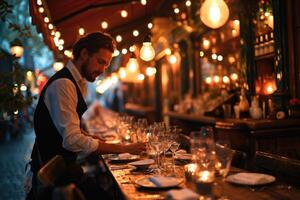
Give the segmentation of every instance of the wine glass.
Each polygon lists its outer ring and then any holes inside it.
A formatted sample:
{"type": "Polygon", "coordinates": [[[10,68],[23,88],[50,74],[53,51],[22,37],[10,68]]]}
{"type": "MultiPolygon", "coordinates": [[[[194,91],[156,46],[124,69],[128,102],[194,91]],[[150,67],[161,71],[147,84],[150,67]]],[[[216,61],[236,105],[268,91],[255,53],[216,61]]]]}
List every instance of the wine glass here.
{"type": "MultiPolygon", "coordinates": [[[[215,150],[216,154],[215,168],[219,175],[220,175],[223,177],[222,181],[224,182],[220,184],[224,184],[226,176],[227,176],[230,170],[232,158],[233,158],[234,152],[230,147],[230,145],[229,141],[223,140],[216,142],[215,150]]],[[[218,199],[223,200],[227,199],[229,198],[222,194],[223,189],[222,186],[220,186],[221,190],[221,197],[218,199]]]]}
{"type": "Polygon", "coordinates": [[[162,144],[159,129],[158,131],[158,127],[153,127],[149,133],[149,145],[155,150],[156,164],[156,168],[155,170],[159,173],[160,173],[159,169],[160,167],[160,163],[159,154],[162,148],[162,144]]]}

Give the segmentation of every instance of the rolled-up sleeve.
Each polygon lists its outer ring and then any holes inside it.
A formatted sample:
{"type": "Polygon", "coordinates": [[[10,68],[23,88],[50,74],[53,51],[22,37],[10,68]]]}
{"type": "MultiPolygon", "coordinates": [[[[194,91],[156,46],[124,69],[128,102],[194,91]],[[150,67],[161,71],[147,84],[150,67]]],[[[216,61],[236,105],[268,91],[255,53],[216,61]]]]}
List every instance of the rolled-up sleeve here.
{"type": "Polygon", "coordinates": [[[68,79],[57,79],[51,83],[48,87],[44,97],[44,101],[47,108],[54,124],[57,129],[63,140],[63,147],[68,150],[74,152],[85,154],[89,154],[97,149],[99,144],[97,140],[85,135],[81,132],[80,125],[80,120],[76,111],[77,103],[77,94],[75,85],[68,79]]]}

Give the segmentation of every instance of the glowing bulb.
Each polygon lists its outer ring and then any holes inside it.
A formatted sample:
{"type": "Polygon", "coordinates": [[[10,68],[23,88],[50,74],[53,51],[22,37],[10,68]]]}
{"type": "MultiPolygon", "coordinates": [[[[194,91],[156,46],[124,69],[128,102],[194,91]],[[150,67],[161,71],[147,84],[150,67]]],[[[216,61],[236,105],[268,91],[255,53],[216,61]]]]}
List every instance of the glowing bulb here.
{"type": "Polygon", "coordinates": [[[215,83],[219,83],[220,81],[220,77],[217,75],[215,75],[213,79],[215,83]]]}
{"type": "Polygon", "coordinates": [[[124,18],[126,18],[128,16],[128,12],[126,10],[122,10],[121,12],[121,16],[124,18]]]}
{"type": "Polygon", "coordinates": [[[167,55],[171,55],[172,52],[170,48],[168,48],[164,50],[165,54],[167,55]]]}
{"type": "Polygon", "coordinates": [[[138,30],[134,30],[133,32],[133,36],[137,37],[139,35],[139,31],[138,30]]]}
{"type": "Polygon", "coordinates": [[[211,58],[212,56],[212,59],[216,60],[217,58],[217,54],[213,53],[215,54],[212,54],[211,58]]]}
{"type": "Polygon", "coordinates": [[[236,81],[238,79],[238,75],[235,73],[234,73],[230,75],[230,78],[234,81],[236,81]]]}
{"type": "Polygon", "coordinates": [[[80,27],[78,31],[79,35],[81,35],[81,36],[85,34],[85,32],[84,28],[80,27]]]}
{"type": "Polygon", "coordinates": [[[139,2],[143,5],[146,5],[147,4],[147,0],[142,0],[139,2]]]}
{"type": "Polygon", "coordinates": [[[210,45],[210,41],[208,39],[204,39],[203,42],[203,48],[205,49],[209,49],[210,45]]]}
{"type": "Polygon", "coordinates": [[[230,80],[228,76],[223,76],[223,78],[222,78],[224,83],[227,84],[231,81],[230,80]]]}
{"type": "Polygon", "coordinates": [[[148,76],[152,76],[156,74],[156,68],[152,67],[147,67],[146,70],[146,75],[148,76]]]}
{"type": "Polygon", "coordinates": [[[37,0],[36,3],[37,1],[37,5],[41,6],[42,4],[42,0],[37,0]]]}
{"type": "Polygon", "coordinates": [[[118,72],[121,79],[124,79],[126,76],[126,71],[124,67],[120,67],[119,72],[118,72]]]}
{"type": "Polygon", "coordinates": [[[202,51],[201,50],[199,54],[201,58],[202,57],[204,56],[204,52],[202,51]]]}
{"type": "Polygon", "coordinates": [[[147,26],[149,30],[150,29],[154,26],[153,25],[150,21],[147,26]]]}
{"type": "Polygon", "coordinates": [[[72,51],[68,50],[66,50],[64,51],[64,55],[65,55],[69,58],[73,58],[73,56],[72,51]]]}
{"type": "Polygon", "coordinates": [[[114,57],[119,56],[120,53],[119,50],[115,49],[112,56],[114,57]]]}
{"type": "Polygon", "coordinates": [[[155,51],[153,47],[152,46],[151,42],[143,42],[143,45],[140,51],[140,56],[142,60],[147,61],[151,61],[155,56],[155,51]]]}
{"type": "Polygon", "coordinates": [[[49,23],[49,21],[50,21],[48,17],[44,17],[44,21],[45,23],[49,23]]]}
{"type": "Polygon", "coordinates": [[[138,76],[138,80],[143,81],[145,78],[144,74],[139,74],[138,76]]]}
{"type": "Polygon", "coordinates": [[[188,0],[185,2],[185,4],[187,7],[191,6],[191,2],[192,1],[188,0]]]}
{"type": "Polygon", "coordinates": [[[128,52],[126,48],[123,48],[121,51],[123,55],[127,54],[127,52],[128,52]]]}
{"type": "Polygon", "coordinates": [[[200,9],[200,18],[203,23],[207,26],[211,28],[216,29],[224,25],[228,19],[229,17],[229,10],[227,4],[222,0],[205,0],[200,9]]]}
{"type": "Polygon", "coordinates": [[[178,14],[180,12],[179,8],[174,8],[174,13],[178,14]]]}
{"type": "Polygon", "coordinates": [[[54,28],[53,24],[49,23],[48,26],[49,30],[52,30],[54,28]]]}
{"type": "Polygon", "coordinates": [[[38,9],[40,13],[44,13],[44,9],[45,8],[41,7],[38,9]]]}
{"type": "Polygon", "coordinates": [[[60,38],[61,34],[59,31],[56,31],[55,33],[55,37],[60,38]]]}
{"type": "Polygon", "coordinates": [[[122,36],[118,35],[116,37],[116,41],[119,42],[123,41],[122,40],[122,36]]]}
{"type": "Polygon", "coordinates": [[[63,50],[63,45],[59,45],[58,48],[60,51],[63,50]]]}
{"type": "Polygon", "coordinates": [[[207,84],[211,84],[212,80],[211,77],[207,77],[205,80],[205,81],[207,84]]]}
{"type": "Polygon", "coordinates": [[[134,52],[136,50],[136,46],[134,45],[133,45],[129,47],[129,51],[132,52],[134,52]]]}
{"type": "Polygon", "coordinates": [[[130,58],[128,62],[126,67],[130,70],[128,71],[135,72],[136,72],[138,68],[138,63],[136,58],[130,58]]]}
{"type": "Polygon", "coordinates": [[[172,54],[171,56],[170,54],[169,61],[171,64],[175,64],[177,61],[177,60],[176,56],[172,54]]]}
{"type": "Polygon", "coordinates": [[[55,62],[53,65],[54,70],[57,71],[61,70],[64,66],[65,65],[61,62],[55,62]]]}
{"type": "Polygon", "coordinates": [[[108,27],[108,23],[105,21],[104,20],[101,24],[102,29],[107,29],[108,27]]]}
{"type": "Polygon", "coordinates": [[[223,60],[223,56],[222,55],[218,55],[217,58],[218,61],[222,61],[223,60]]]}

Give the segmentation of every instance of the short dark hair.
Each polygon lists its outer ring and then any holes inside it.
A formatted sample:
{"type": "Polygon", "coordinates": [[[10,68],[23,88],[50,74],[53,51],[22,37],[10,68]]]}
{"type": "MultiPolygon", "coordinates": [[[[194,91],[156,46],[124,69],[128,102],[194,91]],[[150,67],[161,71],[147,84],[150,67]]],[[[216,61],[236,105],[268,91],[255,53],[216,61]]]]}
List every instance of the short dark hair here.
{"type": "Polygon", "coordinates": [[[89,54],[91,54],[95,53],[101,48],[107,49],[108,50],[113,53],[116,47],[115,46],[115,42],[114,40],[109,34],[100,32],[96,32],[94,33],[89,34],[86,36],[81,38],[74,44],[73,48],[73,52],[74,60],[77,60],[82,49],[85,48],[86,48],[89,54]]]}

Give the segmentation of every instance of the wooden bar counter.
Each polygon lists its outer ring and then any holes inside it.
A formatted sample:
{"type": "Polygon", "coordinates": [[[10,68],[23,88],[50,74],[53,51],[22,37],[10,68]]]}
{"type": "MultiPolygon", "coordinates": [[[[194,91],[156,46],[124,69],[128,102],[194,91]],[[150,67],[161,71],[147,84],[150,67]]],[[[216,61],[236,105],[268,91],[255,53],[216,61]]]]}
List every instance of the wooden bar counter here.
{"type": "Polygon", "coordinates": [[[262,151],[300,160],[300,119],[285,119],[279,120],[263,119],[259,120],[249,119],[225,119],[192,114],[184,114],[173,112],[169,112],[164,114],[170,118],[170,123],[178,125],[182,127],[185,134],[189,134],[192,130],[200,130],[200,126],[210,126],[214,127],[216,140],[221,139],[225,137],[230,139],[231,145],[233,149],[240,150],[246,152],[250,160],[253,158],[256,151],[262,151]]]}

